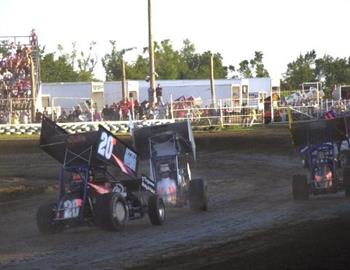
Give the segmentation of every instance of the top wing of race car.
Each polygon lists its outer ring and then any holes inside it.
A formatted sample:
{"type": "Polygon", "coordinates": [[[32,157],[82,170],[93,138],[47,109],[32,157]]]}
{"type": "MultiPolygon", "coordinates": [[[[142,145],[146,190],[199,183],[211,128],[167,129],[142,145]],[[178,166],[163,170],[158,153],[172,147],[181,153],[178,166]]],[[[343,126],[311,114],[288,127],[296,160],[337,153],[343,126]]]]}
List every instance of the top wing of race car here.
{"type": "Polygon", "coordinates": [[[350,123],[350,117],[340,117],[329,120],[322,119],[309,121],[295,122],[291,124],[291,132],[293,143],[296,147],[302,147],[308,145],[312,145],[319,144],[327,142],[339,142],[344,140],[348,138],[348,126],[350,123]]]}
{"type": "Polygon", "coordinates": [[[196,156],[196,147],[194,139],[190,122],[188,120],[186,121],[166,124],[139,128],[132,130],[133,143],[136,150],[139,154],[141,158],[146,159],[150,158],[151,151],[157,150],[158,153],[166,153],[171,155],[179,153],[182,154],[188,154],[192,155],[195,160],[196,156]],[[172,146],[172,142],[170,142],[171,138],[175,138],[176,150],[172,146]]]}
{"type": "Polygon", "coordinates": [[[99,125],[98,131],[94,131],[76,134],[70,134],[48,118],[44,117],[42,121],[40,140],[40,147],[47,153],[65,167],[80,166],[99,166],[103,165],[119,167],[123,173],[133,177],[137,176],[138,155],[134,150],[119,139],[101,125],[99,125]]]}

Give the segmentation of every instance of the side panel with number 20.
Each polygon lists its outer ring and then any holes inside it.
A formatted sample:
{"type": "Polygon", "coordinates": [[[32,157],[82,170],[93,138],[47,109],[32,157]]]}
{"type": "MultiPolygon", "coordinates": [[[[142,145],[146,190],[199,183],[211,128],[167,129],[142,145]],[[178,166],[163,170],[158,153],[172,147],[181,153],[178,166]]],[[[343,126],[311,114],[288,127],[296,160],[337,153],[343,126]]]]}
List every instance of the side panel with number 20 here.
{"type": "Polygon", "coordinates": [[[102,156],[109,160],[111,158],[113,151],[113,140],[114,140],[113,136],[109,135],[105,132],[102,132],[101,135],[100,142],[98,148],[97,153],[102,156]]]}

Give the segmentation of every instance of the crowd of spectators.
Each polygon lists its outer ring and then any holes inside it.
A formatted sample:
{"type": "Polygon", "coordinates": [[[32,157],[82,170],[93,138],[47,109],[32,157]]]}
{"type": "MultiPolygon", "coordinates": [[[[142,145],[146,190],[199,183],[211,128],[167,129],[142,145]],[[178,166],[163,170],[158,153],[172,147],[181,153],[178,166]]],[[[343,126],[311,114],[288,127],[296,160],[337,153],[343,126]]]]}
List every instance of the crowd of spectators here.
{"type": "Polygon", "coordinates": [[[16,44],[13,41],[9,46],[5,52],[0,54],[0,99],[15,98],[32,98],[32,89],[31,66],[31,48],[26,46],[22,46],[20,43],[16,44]]]}
{"type": "Polygon", "coordinates": [[[22,44],[15,39],[11,42],[5,40],[0,46],[0,124],[5,124],[10,122],[14,124],[22,124],[31,123],[31,112],[33,104],[32,81],[32,56],[31,58],[32,49],[38,45],[38,40],[34,29],[33,29],[29,38],[29,45],[22,44]]]}
{"type": "Polygon", "coordinates": [[[75,106],[74,110],[70,110],[67,114],[66,110],[62,109],[58,117],[54,111],[50,116],[44,108],[43,113],[37,112],[38,116],[36,122],[39,122],[42,114],[43,114],[58,122],[73,122],[96,121],[126,121],[133,120],[156,119],[165,119],[170,117],[169,112],[169,104],[162,102],[157,102],[152,110],[151,106],[148,101],[145,101],[140,104],[137,100],[130,100],[126,99],[118,102],[114,102],[110,105],[106,104],[103,109],[99,111],[90,107],[88,110],[83,110],[80,105],[75,106]]]}
{"type": "Polygon", "coordinates": [[[96,121],[102,120],[107,121],[118,121],[129,120],[130,116],[134,113],[138,111],[140,106],[137,100],[134,100],[134,101],[126,99],[127,100],[123,100],[116,103],[114,102],[111,106],[105,105],[100,115],[97,111],[95,114],[95,117],[96,121]]]}

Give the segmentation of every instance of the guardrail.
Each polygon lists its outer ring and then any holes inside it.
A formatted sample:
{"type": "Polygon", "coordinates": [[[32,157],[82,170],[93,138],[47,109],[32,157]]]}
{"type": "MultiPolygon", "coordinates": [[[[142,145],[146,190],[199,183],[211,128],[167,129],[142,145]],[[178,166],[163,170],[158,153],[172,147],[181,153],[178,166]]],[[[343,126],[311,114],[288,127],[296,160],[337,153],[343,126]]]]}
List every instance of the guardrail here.
{"type": "MultiPolygon", "coordinates": [[[[159,125],[167,123],[171,123],[175,121],[171,119],[164,119],[162,120],[154,120],[132,121],[127,121],[89,122],[60,123],[57,124],[68,132],[72,134],[98,130],[98,125],[103,125],[107,129],[113,133],[129,133],[132,126],[137,127],[141,127],[153,125],[159,125]]],[[[35,123],[37,124],[24,124],[16,125],[4,124],[0,125],[0,135],[40,135],[41,124],[35,123]]]]}

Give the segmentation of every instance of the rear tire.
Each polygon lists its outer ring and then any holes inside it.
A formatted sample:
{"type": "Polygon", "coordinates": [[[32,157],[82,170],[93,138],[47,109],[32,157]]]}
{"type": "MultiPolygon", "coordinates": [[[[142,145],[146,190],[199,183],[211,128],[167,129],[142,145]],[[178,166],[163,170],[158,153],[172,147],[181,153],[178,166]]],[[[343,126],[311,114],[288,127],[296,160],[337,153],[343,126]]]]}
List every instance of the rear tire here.
{"type": "Polygon", "coordinates": [[[115,192],[101,195],[96,198],[96,202],[94,208],[94,218],[96,225],[104,229],[114,231],[122,231],[125,227],[129,217],[128,208],[125,200],[123,196],[119,193],[113,193],[115,192]]]}
{"type": "Polygon", "coordinates": [[[189,204],[191,209],[196,210],[207,211],[208,209],[208,201],[207,190],[207,186],[204,180],[202,179],[194,179],[189,182],[189,204]]]}
{"type": "Polygon", "coordinates": [[[345,167],[343,171],[343,183],[345,192],[345,196],[348,197],[350,197],[350,167],[345,167]]]}
{"type": "Polygon", "coordinates": [[[344,168],[348,166],[350,166],[350,151],[348,150],[344,150],[340,152],[338,156],[338,167],[343,168],[344,168]]]}
{"type": "Polygon", "coordinates": [[[307,200],[309,197],[309,190],[307,182],[307,177],[304,175],[294,175],[293,178],[292,186],[293,196],[294,200],[307,200]]]}
{"type": "Polygon", "coordinates": [[[58,204],[49,202],[42,205],[38,208],[37,215],[36,214],[37,225],[39,232],[43,234],[52,234],[60,232],[63,230],[63,224],[59,224],[59,223],[54,221],[56,211],[57,207],[57,205],[58,204]]]}
{"type": "Polygon", "coordinates": [[[309,168],[309,163],[308,156],[304,155],[302,159],[302,164],[303,168],[309,168]]]}
{"type": "Polygon", "coordinates": [[[165,204],[164,203],[162,199],[157,195],[151,195],[148,201],[148,214],[150,221],[152,225],[161,225],[165,222],[166,218],[165,204]]]}

